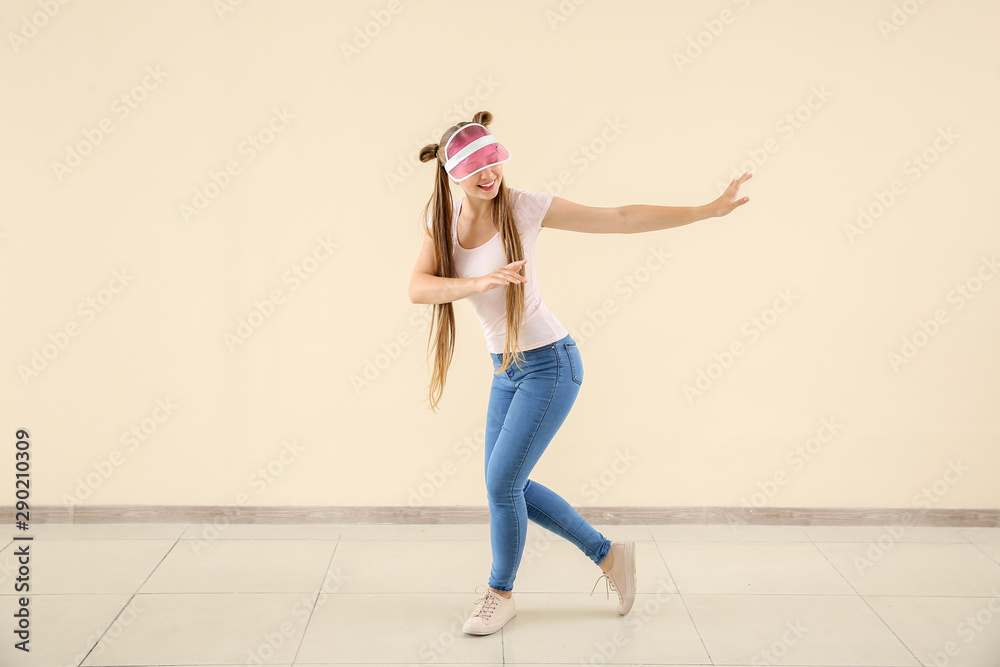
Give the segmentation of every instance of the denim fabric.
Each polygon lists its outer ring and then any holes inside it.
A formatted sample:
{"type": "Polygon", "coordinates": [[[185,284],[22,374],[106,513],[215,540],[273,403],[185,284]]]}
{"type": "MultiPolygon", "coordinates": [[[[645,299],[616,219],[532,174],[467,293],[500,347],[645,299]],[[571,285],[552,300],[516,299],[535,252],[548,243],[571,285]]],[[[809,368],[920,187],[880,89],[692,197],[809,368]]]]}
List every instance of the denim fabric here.
{"type": "MultiPolygon", "coordinates": [[[[528,518],[574,544],[598,565],[607,555],[612,543],[585,521],[573,507],[557,494],[528,476],[570,411],[582,385],[584,373],[581,355],[575,342],[568,333],[562,340],[522,352],[524,359],[519,370],[513,362],[504,373],[494,375],[490,393],[485,434],[485,472],[493,562],[488,586],[501,591],[511,591],[524,550],[528,518]]],[[[490,353],[495,371],[502,365],[502,354],[490,353]]]]}

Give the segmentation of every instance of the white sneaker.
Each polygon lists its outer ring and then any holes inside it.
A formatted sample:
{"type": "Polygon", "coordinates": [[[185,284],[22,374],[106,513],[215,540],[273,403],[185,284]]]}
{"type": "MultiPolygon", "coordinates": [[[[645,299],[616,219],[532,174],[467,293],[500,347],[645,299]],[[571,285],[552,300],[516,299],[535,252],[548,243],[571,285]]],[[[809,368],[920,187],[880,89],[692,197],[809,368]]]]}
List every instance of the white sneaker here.
{"type": "MultiPolygon", "coordinates": [[[[516,613],[513,596],[506,598],[498,594],[487,586],[486,591],[475,603],[475,608],[463,627],[465,633],[476,635],[486,635],[491,634],[502,628],[516,613]]],[[[477,587],[476,592],[480,592],[481,588],[477,587]]]]}
{"type": "Polygon", "coordinates": [[[617,592],[619,599],[618,613],[623,615],[628,613],[633,605],[636,589],[636,572],[635,549],[634,541],[629,540],[622,542],[613,542],[609,553],[612,565],[610,569],[599,578],[594,587],[599,583],[601,578],[605,578],[610,589],[617,592]]]}

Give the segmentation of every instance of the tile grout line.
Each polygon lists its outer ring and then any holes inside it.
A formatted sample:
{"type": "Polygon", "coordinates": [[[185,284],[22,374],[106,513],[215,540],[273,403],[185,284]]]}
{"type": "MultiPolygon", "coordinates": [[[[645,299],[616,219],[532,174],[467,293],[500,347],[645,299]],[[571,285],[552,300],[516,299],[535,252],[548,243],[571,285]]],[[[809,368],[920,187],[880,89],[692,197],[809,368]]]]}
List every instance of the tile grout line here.
{"type": "Polygon", "coordinates": [[[999,564],[1000,564],[1000,558],[996,558],[992,556],[983,549],[981,543],[970,543],[979,551],[985,555],[989,559],[999,564]]]}
{"type": "Polygon", "coordinates": [[[501,664],[506,666],[505,638],[505,629],[501,627],[500,631],[501,635],[500,639],[501,639],[500,643],[501,647],[501,664]]]}
{"type": "MultiPolygon", "coordinates": [[[[82,667],[96,647],[101,643],[101,641],[128,606],[132,603],[142,586],[146,584],[151,576],[178,544],[181,539],[179,535],[174,541],[170,548],[166,551],[156,565],[152,568],[147,576],[137,587],[131,594],[123,607],[116,615],[90,648],[83,657],[77,667],[82,667]]],[[[185,531],[181,531],[182,536],[185,531]]]]}
{"type": "Polygon", "coordinates": [[[699,629],[688,607],[678,584],[672,573],[658,542],[654,541],[653,543],[667,571],[671,581],[677,591],[677,594],[694,628],[705,653],[709,660],[709,664],[713,666],[716,665],[715,661],[707,647],[699,629]]]}
{"type": "Polygon", "coordinates": [[[827,555],[811,537],[806,533],[812,545],[829,564],[842,578],[849,587],[853,590],[857,596],[883,624],[885,628],[889,631],[914,659],[918,665],[922,666],[924,663],[914,652],[908,644],[901,639],[895,631],[881,615],[873,608],[869,602],[854,586],[847,578],[845,574],[831,561],[827,555]]]}
{"type": "MultiPolygon", "coordinates": [[[[290,664],[294,667],[308,631],[313,615],[319,603],[320,596],[324,594],[323,587],[327,577],[331,570],[333,561],[340,543],[339,539],[335,542],[333,551],[330,556],[326,570],[324,571],[316,597],[311,608],[303,630],[302,635],[294,653],[290,664]]],[[[333,595],[335,591],[326,594],[333,595]]]]}

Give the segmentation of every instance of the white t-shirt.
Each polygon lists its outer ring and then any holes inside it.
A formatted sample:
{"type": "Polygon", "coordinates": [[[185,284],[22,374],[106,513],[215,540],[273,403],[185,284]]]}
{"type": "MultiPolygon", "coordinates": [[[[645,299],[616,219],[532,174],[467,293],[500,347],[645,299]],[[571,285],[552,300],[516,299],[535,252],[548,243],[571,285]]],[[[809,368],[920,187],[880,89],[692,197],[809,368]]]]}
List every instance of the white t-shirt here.
{"type": "MultiPolygon", "coordinates": [[[[528,281],[524,283],[525,309],[519,343],[520,350],[530,350],[559,340],[568,335],[568,330],[559,322],[542,301],[536,267],[536,240],[544,217],[553,199],[553,195],[509,188],[512,206],[525,257],[524,274],[528,281]]],[[[507,265],[502,242],[498,233],[485,243],[471,250],[458,245],[457,224],[464,196],[453,204],[452,233],[453,258],[458,277],[463,278],[483,276],[507,265]]],[[[496,287],[483,293],[475,293],[466,297],[483,327],[488,351],[496,354],[503,353],[506,341],[506,287],[496,287]]],[[[433,224],[428,220],[428,229],[433,224]]]]}

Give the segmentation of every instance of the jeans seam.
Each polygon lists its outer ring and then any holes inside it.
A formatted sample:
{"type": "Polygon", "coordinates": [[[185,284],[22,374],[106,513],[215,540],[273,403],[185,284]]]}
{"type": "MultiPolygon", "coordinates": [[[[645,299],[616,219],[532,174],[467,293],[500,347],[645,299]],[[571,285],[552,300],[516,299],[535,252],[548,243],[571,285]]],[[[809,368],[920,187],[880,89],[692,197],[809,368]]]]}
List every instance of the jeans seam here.
{"type": "MultiPolygon", "coordinates": [[[[592,550],[588,547],[587,547],[585,542],[580,536],[558,521],[546,512],[537,506],[533,506],[537,512],[545,516],[553,523],[560,526],[566,532],[574,536],[579,543],[583,544],[588,552],[592,550]]],[[[590,557],[592,561],[597,552],[594,552],[594,556],[590,557]]]]}
{"type": "Polygon", "coordinates": [[[564,343],[564,349],[566,352],[568,362],[570,366],[571,374],[571,378],[577,385],[582,386],[582,379],[577,381],[575,370],[572,359],[569,354],[569,350],[568,349],[570,345],[575,345],[575,343],[564,343]]]}

